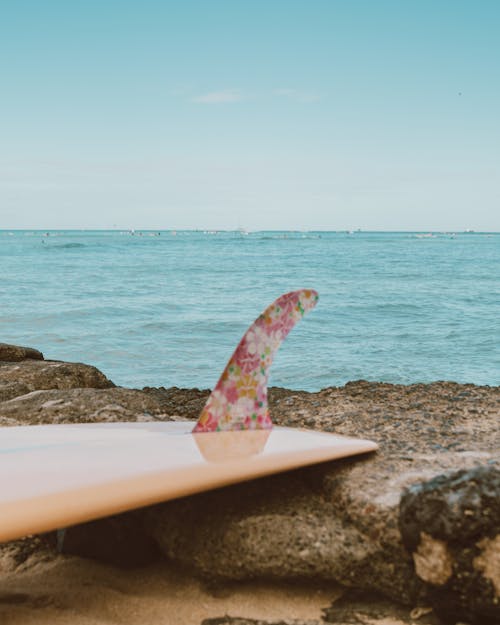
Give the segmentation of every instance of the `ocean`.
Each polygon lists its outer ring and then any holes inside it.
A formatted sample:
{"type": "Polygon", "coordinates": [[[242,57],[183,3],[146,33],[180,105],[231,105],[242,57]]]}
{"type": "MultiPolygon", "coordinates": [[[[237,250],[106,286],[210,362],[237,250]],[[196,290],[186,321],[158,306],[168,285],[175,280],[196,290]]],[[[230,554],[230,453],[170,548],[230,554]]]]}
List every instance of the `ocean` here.
{"type": "Polygon", "coordinates": [[[313,391],[359,379],[406,384],[444,380],[495,386],[500,383],[500,234],[476,233],[440,233],[300,232],[92,231],[16,231],[0,231],[0,341],[39,348],[47,359],[77,361],[95,365],[118,385],[139,388],[146,386],[213,387],[245,329],[263,309],[282,293],[302,287],[315,288],[321,296],[317,307],[292,332],[279,351],[272,367],[270,385],[313,391]]]}

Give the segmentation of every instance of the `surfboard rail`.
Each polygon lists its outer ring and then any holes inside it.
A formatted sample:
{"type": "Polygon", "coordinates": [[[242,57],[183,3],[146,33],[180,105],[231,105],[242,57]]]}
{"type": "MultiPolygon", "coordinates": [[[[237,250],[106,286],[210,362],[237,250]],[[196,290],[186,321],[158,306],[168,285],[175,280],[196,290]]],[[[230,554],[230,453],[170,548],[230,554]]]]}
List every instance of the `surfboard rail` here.
{"type": "Polygon", "coordinates": [[[2,429],[0,439],[0,542],[11,540],[35,533],[40,533],[220,487],[308,465],[373,451],[378,447],[374,442],[307,430],[277,427],[271,430],[233,431],[193,434],[194,422],[173,422],[158,422],[16,426],[2,429]]]}

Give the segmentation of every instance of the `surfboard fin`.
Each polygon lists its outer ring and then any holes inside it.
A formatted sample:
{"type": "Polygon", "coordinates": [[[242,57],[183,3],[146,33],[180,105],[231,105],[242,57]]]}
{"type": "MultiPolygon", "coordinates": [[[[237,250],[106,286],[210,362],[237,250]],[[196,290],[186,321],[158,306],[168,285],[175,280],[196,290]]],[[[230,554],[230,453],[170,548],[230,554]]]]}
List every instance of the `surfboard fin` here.
{"type": "Polygon", "coordinates": [[[267,385],[269,370],[275,354],[281,343],[303,315],[314,307],[318,300],[318,293],[310,288],[283,294],[269,306],[254,322],[248,329],[238,345],[206,403],[193,432],[212,432],[216,431],[270,429],[273,425],[269,415],[267,397],[267,385]]]}

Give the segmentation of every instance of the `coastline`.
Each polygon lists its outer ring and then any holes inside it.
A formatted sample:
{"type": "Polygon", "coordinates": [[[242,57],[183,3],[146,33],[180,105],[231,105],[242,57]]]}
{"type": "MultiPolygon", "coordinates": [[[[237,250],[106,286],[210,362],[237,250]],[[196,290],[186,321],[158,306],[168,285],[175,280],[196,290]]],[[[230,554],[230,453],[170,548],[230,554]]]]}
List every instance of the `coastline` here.
{"type": "MultiPolygon", "coordinates": [[[[389,624],[412,623],[411,610],[424,610],[417,623],[440,623],[436,615],[459,614],[462,622],[487,624],[498,618],[497,583],[499,499],[486,496],[500,487],[498,418],[500,414],[500,388],[441,382],[406,386],[359,381],[313,393],[270,388],[270,408],[275,424],[317,429],[373,439],[380,444],[380,451],[367,457],[320,465],[209,492],[69,529],[62,555],[55,552],[48,542],[33,538],[0,546],[0,615],[6,624],[35,623],[200,623],[211,618],[222,625],[224,614],[271,623],[305,620],[320,624],[321,614],[331,622],[346,622],[357,613],[368,622],[389,624]],[[429,571],[429,557],[438,571],[452,558],[454,573],[439,584],[429,571]],[[346,597],[342,617],[329,605],[342,594],[346,597]],[[438,516],[425,497],[441,502],[438,516]],[[449,508],[450,500],[465,502],[463,508],[449,508]],[[435,518],[450,530],[448,536],[434,523],[435,518]],[[352,597],[352,591],[362,592],[364,601],[352,597]],[[474,485],[477,503],[467,494],[474,485]],[[420,539],[422,532],[431,538],[424,544],[420,539]],[[469,523],[477,523],[472,537],[469,523]],[[473,545],[474,558],[466,558],[473,545]]],[[[128,389],[117,387],[95,368],[88,365],[43,360],[43,355],[0,346],[0,425],[196,418],[209,392],[196,389],[160,388],[128,389]]]]}

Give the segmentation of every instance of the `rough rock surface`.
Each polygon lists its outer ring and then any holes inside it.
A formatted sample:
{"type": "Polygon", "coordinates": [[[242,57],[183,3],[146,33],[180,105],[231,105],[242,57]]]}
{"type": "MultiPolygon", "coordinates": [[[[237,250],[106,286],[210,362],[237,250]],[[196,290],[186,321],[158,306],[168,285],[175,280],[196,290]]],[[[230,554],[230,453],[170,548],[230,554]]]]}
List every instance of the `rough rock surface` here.
{"type": "Polygon", "coordinates": [[[95,389],[91,388],[75,388],[64,390],[41,390],[28,393],[0,403],[0,421],[6,419],[16,421],[11,424],[34,425],[52,423],[85,423],[119,421],[145,421],[152,420],[164,414],[162,406],[153,398],[140,391],[122,388],[95,389]]]}
{"type": "MultiPolygon", "coordinates": [[[[475,470],[491,472],[499,467],[500,431],[500,388],[442,383],[406,386],[360,382],[315,393],[270,389],[271,413],[276,424],[304,427],[373,439],[381,446],[376,454],[311,467],[159,505],[137,513],[112,520],[125,530],[116,533],[106,520],[67,533],[67,549],[113,561],[114,556],[94,548],[99,536],[113,545],[113,536],[127,537],[114,543],[118,552],[125,545],[153,538],[167,557],[210,580],[261,578],[337,580],[349,587],[375,591],[412,607],[428,599],[440,609],[439,600],[427,581],[415,573],[414,553],[421,543],[403,543],[399,516],[402,493],[419,493],[443,484],[439,475],[451,476],[461,470],[468,485],[475,470]]],[[[84,365],[46,361],[26,360],[14,363],[0,362],[0,425],[22,423],[52,423],[141,419],[197,418],[209,391],[147,388],[140,392],[117,388],[95,368],[84,365]]],[[[491,532],[472,536],[461,524],[456,544],[473,554],[472,565],[490,582],[481,614],[497,607],[491,590],[498,568],[498,540],[491,532]]],[[[462,601],[459,605],[460,616],[474,621],[478,613],[474,605],[469,609],[462,601]]],[[[444,507],[449,501],[448,490],[436,488],[435,495],[444,507]]],[[[446,540],[431,531],[422,548],[433,547],[432,540],[446,540]]],[[[472,597],[472,591],[456,587],[455,594],[472,597]]],[[[449,570],[444,566],[443,580],[449,570]]]]}
{"type": "Polygon", "coordinates": [[[357,590],[352,590],[345,593],[329,607],[323,610],[323,622],[341,625],[347,624],[366,625],[441,625],[439,620],[431,607],[425,605],[409,608],[384,599],[379,596],[357,590]]]}
{"type": "Polygon", "coordinates": [[[150,396],[154,397],[162,405],[165,412],[170,415],[175,415],[188,420],[196,420],[199,416],[211,391],[207,389],[202,390],[198,389],[184,389],[176,387],[167,388],[161,387],[157,388],[153,387],[143,387],[143,392],[150,396]]]}
{"type": "MultiPolygon", "coordinates": [[[[236,578],[261,577],[288,578],[319,577],[338,580],[345,585],[374,590],[411,605],[423,594],[424,584],[415,573],[413,559],[402,543],[399,527],[399,505],[403,489],[407,486],[428,481],[441,474],[498,462],[500,443],[498,423],[500,411],[500,389],[442,382],[426,385],[404,386],[357,382],[315,393],[305,393],[273,389],[270,394],[272,414],[275,422],[282,425],[304,426],[349,435],[371,438],[380,444],[380,451],[367,457],[325,464],[156,506],[146,513],[148,530],[157,539],[165,554],[207,577],[236,578]]],[[[184,403],[180,388],[167,391],[145,389],[163,403],[167,413],[179,413],[184,403]]],[[[185,393],[195,403],[204,401],[202,392],[185,393]]],[[[184,413],[185,417],[195,418],[196,413],[184,413]]]]}
{"type": "MultiPolygon", "coordinates": [[[[44,537],[32,536],[7,543],[0,544],[0,581],[4,575],[16,572],[22,573],[23,571],[28,570],[40,563],[49,561],[53,559],[55,554],[53,548],[50,548],[44,537]]],[[[0,591],[0,605],[2,594],[0,591]]]]}
{"type": "Polygon", "coordinates": [[[0,402],[6,401],[10,399],[24,394],[30,392],[29,386],[20,382],[5,382],[0,381],[0,402]]]}
{"type": "MultiPolygon", "coordinates": [[[[36,390],[80,388],[111,388],[115,385],[102,373],[95,367],[79,363],[70,363],[55,361],[24,360],[20,362],[0,362],[0,395],[3,389],[8,391],[16,387],[11,385],[21,385],[17,387],[21,392],[28,392],[36,390]]],[[[16,396],[11,394],[10,398],[16,396]]]]}
{"type": "Polygon", "coordinates": [[[489,465],[438,477],[425,483],[413,486],[406,490],[401,501],[400,526],[404,544],[412,554],[417,575],[430,586],[429,595],[436,610],[446,620],[452,623],[460,619],[479,625],[492,625],[500,623],[500,466],[489,465]]]}
{"type": "Polygon", "coordinates": [[[25,347],[3,343],[0,343],[0,361],[5,361],[10,362],[17,361],[21,361],[26,359],[43,360],[44,358],[43,354],[37,350],[29,347],[25,347]]]}
{"type": "Polygon", "coordinates": [[[440,622],[429,606],[421,606],[411,609],[369,594],[353,591],[345,593],[340,599],[335,600],[331,606],[323,609],[323,615],[322,620],[303,621],[290,619],[268,621],[243,618],[228,615],[203,620],[201,625],[322,625],[329,623],[340,625],[439,625],[440,622]]]}

